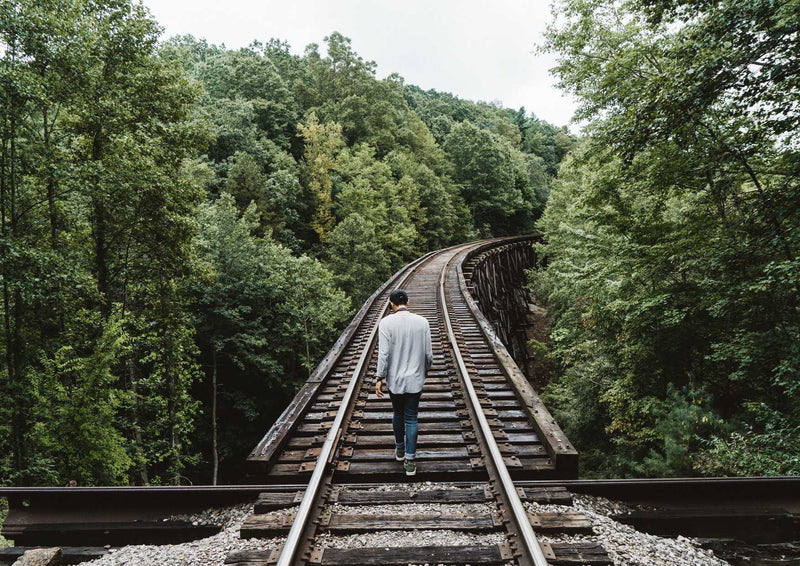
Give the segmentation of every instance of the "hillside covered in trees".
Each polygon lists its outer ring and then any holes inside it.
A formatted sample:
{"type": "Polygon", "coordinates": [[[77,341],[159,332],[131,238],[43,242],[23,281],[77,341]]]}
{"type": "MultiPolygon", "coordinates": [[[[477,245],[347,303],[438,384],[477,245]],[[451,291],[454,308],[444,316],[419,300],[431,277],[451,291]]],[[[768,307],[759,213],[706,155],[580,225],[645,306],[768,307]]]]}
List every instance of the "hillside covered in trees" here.
{"type": "Polygon", "coordinates": [[[561,166],[540,225],[547,240],[548,269],[534,274],[534,289],[542,301],[548,301],[552,340],[548,349],[554,369],[545,400],[581,453],[584,474],[598,476],[761,475],[800,474],[800,144],[800,2],[763,0],[700,2],[689,0],[559,0],[546,47],[560,58],[556,71],[562,86],[578,96],[587,136],[561,166]]]}
{"type": "Polygon", "coordinates": [[[576,142],[569,134],[526,113],[406,85],[400,76],[376,79],[376,65],[352,51],[349,40],[336,32],[296,56],[278,39],[231,51],[187,36],[161,41],[159,27],[143,6],[129,0],[20,0],[0,3],[2,129],[0,164],[0,283],[2,287],[0,349],[0,485],[141,484],[236,482],[244,457],[283,408],[363,300],[397,268],[426,251],[476,237],[529,232],[542,212],[559,164],[576,142]]]}

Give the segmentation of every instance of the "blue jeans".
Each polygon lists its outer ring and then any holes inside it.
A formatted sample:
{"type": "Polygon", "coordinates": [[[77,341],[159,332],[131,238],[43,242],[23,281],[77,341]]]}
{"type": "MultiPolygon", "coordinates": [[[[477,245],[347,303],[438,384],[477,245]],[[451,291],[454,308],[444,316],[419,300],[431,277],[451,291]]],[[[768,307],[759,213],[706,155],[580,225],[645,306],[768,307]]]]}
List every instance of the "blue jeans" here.
{"type": "Polygon", "coordinates": [[[420,397],[422,392],[415,393],[397,394],[389,393],[393,409],[393,414],[392,421],[396,447],[405,449],[405,456],[407,460],[414,460],[416,456],[416,449],[418,433],[418,420],[417,420],[420,397]]]}

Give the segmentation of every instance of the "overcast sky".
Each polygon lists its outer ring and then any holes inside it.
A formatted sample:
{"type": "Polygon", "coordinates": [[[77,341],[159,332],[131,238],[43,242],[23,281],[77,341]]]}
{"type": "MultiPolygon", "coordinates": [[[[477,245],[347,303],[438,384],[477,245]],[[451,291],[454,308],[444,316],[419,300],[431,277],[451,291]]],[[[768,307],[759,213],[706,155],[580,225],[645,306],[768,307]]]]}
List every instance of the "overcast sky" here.
{"type": "Polygon", "coordinates": [[[293,53],[301,54],[306,45],[313,42],[322,44],[325,36],[336,30],[352,40],[352,47],[363,59],[376,61],[379,79],[396,71],[407,83],[453,93],[460,97],[473,100],[496,101],[514,109],[524,106],[526,110],[558,126],[569,124],[575,105],[571,99],[554,87],[555,80],[547,70],[554,65],[553,57],[535,54],[535,47],[550,18],[549,1],[538,0],[341,0],[142,0],[164,30],[164,37],[187,34],[232,48],[246,46],[256,39],[264,41],[273,37],[288,41],[293,53]]]}

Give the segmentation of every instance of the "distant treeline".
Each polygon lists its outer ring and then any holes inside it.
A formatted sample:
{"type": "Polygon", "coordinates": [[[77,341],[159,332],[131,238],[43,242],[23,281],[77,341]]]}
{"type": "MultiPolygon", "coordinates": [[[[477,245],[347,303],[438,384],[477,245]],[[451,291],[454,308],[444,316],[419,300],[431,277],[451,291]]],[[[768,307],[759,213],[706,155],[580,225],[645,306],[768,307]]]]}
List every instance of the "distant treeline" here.
{"type": "Polygon", "coordinates": [[[0,314],[0,484],[64,484],[73,479],[80,485],[239,481],[244,456],[268,427],[365,297],[399,266],[428,250],[480,236],[529,232],[541,213],[560,161],[576,142],[571,135],[526,113],[408,86],[397,76],[376,80],[375,65],[353,53],[348,39],[335,32],[325,39],[325,55],[313,44],[299,57],[278,39],[233,51],[185,36],[159,44],[159,28],[144,7],[128,0],[19,0],[0,3],[0,94],[3,108],[0,147],[0,314]]]}

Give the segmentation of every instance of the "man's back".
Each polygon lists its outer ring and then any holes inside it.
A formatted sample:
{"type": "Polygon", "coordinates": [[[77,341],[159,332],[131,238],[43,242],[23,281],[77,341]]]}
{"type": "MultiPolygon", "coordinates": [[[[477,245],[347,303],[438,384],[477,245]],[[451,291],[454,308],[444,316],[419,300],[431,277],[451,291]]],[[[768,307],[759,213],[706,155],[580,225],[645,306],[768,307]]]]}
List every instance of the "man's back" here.
{"type": "Polygon", "coordinates": [[[390,392],[397,394],[408,393],[417,393],[422,390],[427,370],[432,365],[432,349],[429,323],[425,317],[403,310],[383,318],[379,326],[379,354],[377,375],[386,377],[387,386],[390,392]]]}

